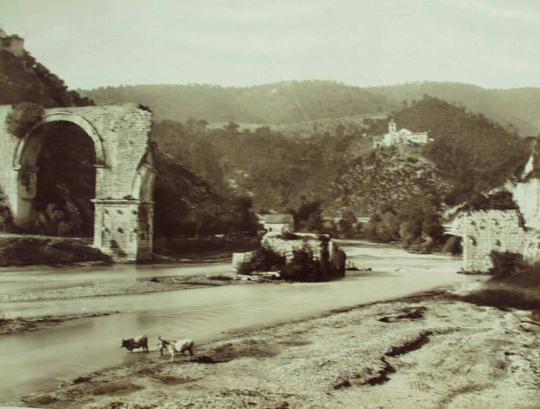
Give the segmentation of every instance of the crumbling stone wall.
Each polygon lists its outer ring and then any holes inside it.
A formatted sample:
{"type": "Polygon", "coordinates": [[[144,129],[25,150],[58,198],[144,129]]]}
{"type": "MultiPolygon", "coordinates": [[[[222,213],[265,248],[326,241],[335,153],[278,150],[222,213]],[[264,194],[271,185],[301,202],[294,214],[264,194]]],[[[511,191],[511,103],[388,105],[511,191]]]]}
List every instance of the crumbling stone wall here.
{"type": "Polygon", "coordinates": [[[293,259],[294,251],[298,251],[304,249],[311,251],[315,259],[320,259],[323,251],[323,247],[327,246],[328,244],[319,239],[319,236],[315,234],[303,233],[293,233],[298,238],[283,238],[282,236],[275,234],[268,234],[264,236],[261,241],[262,245],[270,248],[285,257],[289,261],[293,259]]]}
{"type": "Polygon", "coordinates": [[[527,181],[509,186],[509,189],[512,193],[514,200],[519,207],[522,214],[527,228],[540,229],[540,179],[532,178],[527,181]]]}
{"type": "MultiPolygon", "coordinates": [[[[94,230],[94,245],[120,261],[134,261],[147,259],[151,256],[153,241],[153,207],[152,196],[155,174],[150,147],[151,112],[140,108],[135,104],[122,105],[56,108],[46,110],[41,121],[34,129],[51,122],[62,121],[73,123],[81,127],[93,141],[96,154],[96,186],[94,230]]],[[[6,120],[12,107],[0,105],[0,187],[4,190],[15,224],[24,224],[31,217],[32,203],[36,195],[36,183],[39,176],[39,169],[36,165],[42,142],[38,132],[31,132],[24,138],[17,138],[8,131],[6,120]]]]}
{"type": "Polygon", "coordinates": [[[515,210],[489,210],[487,211],[475,211],[469,214],[465,214],[461,215],[461,231],[463,239],[463,270],[468,271],[486,272],[493,266],[489,255],[493,250],[501,252],[509,251],[515,253],[524,254],[526,246],[531,236],[524,228],[521,224],[519,211],[515,210]]]}

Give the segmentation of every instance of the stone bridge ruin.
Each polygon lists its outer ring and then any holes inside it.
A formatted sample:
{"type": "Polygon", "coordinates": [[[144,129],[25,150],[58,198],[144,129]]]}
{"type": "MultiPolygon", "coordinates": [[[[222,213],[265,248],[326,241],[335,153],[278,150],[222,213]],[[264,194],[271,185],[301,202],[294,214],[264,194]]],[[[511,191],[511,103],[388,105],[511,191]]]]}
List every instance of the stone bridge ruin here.
{"type": "MultiPolygon", "coordinates": [[[[88,137],[93,150],[92,160],[95,171],[95,192],[91,201],[93,205],[93,245],[117,261],[143,261],[152,257],[153,239],[153,187],[156,174],[150,140],[152,113],[134,104],[59,108],[46,109],[39,123],[22,139],[9,132],[6,120],[12,110],[12,106],[0,106],[0,187],[6,197],[14,224],[23,228],[36,220],[36,199],[40,175],[48,164],[39,156],[47,142],[42,130],[54,124],[65,124],[88,137]]],[[[60,142],[69,137],[69,133],[60,137],[60,142]]]]}

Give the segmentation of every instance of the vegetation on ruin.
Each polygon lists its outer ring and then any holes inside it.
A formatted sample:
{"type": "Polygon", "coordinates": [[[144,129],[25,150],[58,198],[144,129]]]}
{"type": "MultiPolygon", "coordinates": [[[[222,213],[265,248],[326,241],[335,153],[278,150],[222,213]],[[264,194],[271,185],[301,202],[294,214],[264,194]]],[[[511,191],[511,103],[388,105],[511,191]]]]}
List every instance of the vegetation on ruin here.
{"type": "Polygon", "coordinates": [[[7,198],[3,190],[0,187],[0,232],[5,232],[13,230],[13,220],[9,206],[7,198]]]}
{"type": "MultiPolygon", "coordinates": [[[[306,246],[293,251],[293,258],[289,260],[269,247],[261,246],[254,251],[250,259],[240,264],[238,271],[239,274],[245,274],[249,275],[255,272],[280,271],[280,279],[297,282],[321,282],[343,277],[345,272],[343,260],[331,260],[327,249],[322,252],[321,259],[316,259],[311,249],[306,246]]],[[[340,257],[340,249],[334,257],[340,257]]],[[[328,241],[326,237],[321,237],[321,240],[328,241]]]]}
{"type": "Polygon", "coordinates": [[[280,271],[284,268],[285,262],[285,257],[268,247],[264,246],[259,246],[253,253],[249,259],[240,264],[238,271],[239,274],[251,274],[255,272],[280,271]]]}
{"type": "Polygon", "coordinates": [[[507,191],[502,191],[489,194],[478,194],[473,197],[464,204],[463,209],[464,210],[474,211],[479,210],[509,210],[518,209],[518,205],[514,202],[512,193],[507,191]]]}
{"type": "Polygon", "coordinates": [[[8,115],[6,119],[7,126],[10,133],[19,138],[24,138],[40,121],[44,113],[44,107],[38,104],[30,102],[22,102],[14,105],[13,108],[8,115]]]}
{"type": "Polygon", "coordinates": [[[292,260],[286,263],[281,273],[281,278],[288,281],[311,282],[321,282],[343,277],[345,273],[344,268],[339,267],[339,262],[332,262],[329,258],[328,252],[323,253],[320,260],[314,258],[312,251],[308,247],[293,251],[293,256],[292,260]]]}

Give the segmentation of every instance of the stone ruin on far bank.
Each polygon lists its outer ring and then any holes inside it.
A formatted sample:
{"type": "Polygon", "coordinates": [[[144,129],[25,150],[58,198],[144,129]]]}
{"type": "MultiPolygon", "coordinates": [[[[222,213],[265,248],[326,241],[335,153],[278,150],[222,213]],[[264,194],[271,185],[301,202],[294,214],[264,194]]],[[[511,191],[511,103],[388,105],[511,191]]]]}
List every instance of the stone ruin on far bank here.
{"type": "Polygon", "coordinates": [[[527,262],[533,262],[540,261],[540,180],[535,173],[536,158],[534,153],[528,161],[520,181],[507,183],[503,188],[510,192],[518,209],[500,210],[490,210],[460,211],[453,220],[446,225],[446,233],[462,237],[463,257],[463,264],[462,269],[467,272],[488,272],[492,265],[490,255],[492,251],[517,253],[522,255],[527,262]]]}

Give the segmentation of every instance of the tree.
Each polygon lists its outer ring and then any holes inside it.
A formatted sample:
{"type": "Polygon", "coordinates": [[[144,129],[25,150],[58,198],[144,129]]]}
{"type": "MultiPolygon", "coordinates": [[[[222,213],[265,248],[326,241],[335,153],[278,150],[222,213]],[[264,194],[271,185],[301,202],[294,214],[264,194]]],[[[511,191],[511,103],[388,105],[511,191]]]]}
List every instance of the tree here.
{"type": "Polygon", "coordinates": [[[320,232],[323,227],[323,222],[321,206],[321,202],[316,200],[314,201],[303,201],[294,215],[295,229],[301,231],[320,232]]]}

